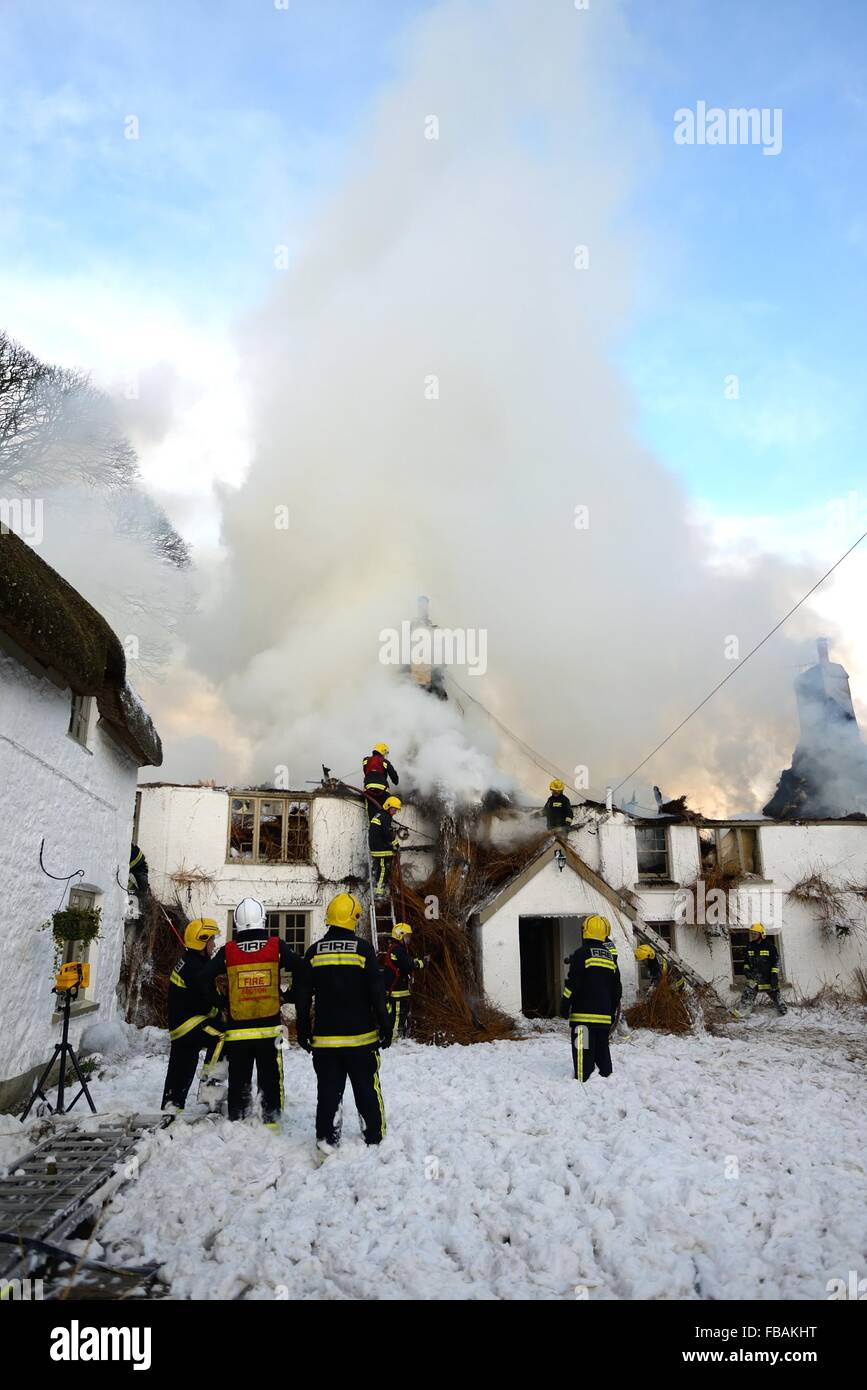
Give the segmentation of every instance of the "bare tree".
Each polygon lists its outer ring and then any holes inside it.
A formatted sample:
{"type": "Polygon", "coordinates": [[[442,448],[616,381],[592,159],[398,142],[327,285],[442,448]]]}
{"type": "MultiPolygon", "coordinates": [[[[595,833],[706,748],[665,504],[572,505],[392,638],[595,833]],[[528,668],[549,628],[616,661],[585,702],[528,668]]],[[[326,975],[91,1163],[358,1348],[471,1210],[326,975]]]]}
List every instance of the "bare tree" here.
{"type": "Polygon", "coordinates": [[[181,568],[189,563],[188,548],[157,504],[137,491],[138,469],[135,451],[118,427],[111,401],[80,372],[45,363],[0,329],[0,486],[26,492],[79,483],[114,494],[120,530],[145,542],[164,559],[181,568]]]}

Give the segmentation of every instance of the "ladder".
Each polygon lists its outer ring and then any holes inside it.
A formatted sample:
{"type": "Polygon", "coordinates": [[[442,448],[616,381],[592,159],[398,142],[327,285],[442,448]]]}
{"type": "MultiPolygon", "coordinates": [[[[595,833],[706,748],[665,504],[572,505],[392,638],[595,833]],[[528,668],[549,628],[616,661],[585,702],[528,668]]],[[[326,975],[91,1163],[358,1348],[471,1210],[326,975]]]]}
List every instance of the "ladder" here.
{"type": "Polygon", "coordinates": [[[55,1131],[12,1165],[12,1171],[0,1180],[0,1234],[15,1238],[15,1243],[0,1242],[0,1279],[22,1278],[41,1257],[37,1252],[38,1242],[56,1242],[74,1231],[84,1221],[94,1216],[125,1181],[136,1175],[139,1160],[132,1155],[145,1131],[164,1125],[170,1117],[159,1115],[133,1115],[84,1129],[71,1125],[58,1125],[55,1131]]]}
{"type": "Polygon", "coordinates": [[[374,860],[368,853],[369,887],[369,908],[371,940],[377,956],[380,949],[380,933],[389,937],[396,922],[392,895],[392,881],[396,865],[392,866],[392,873],[389,885],[388,897],[377,899],[374,890],[374,860]]]}

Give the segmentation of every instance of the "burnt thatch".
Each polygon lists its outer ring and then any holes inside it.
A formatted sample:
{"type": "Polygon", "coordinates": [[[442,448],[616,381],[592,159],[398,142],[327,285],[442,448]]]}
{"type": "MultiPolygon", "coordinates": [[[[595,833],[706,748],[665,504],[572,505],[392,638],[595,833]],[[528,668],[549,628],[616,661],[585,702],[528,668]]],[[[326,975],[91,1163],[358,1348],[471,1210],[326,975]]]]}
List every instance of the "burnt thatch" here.
{"type": "Polygon", "coordinates": [[[101,716],[141,764],[160,765],[162,759],[161,743],[151,720],[126,682],[126,663],[122,645],[104,618],[27,544],[13,532],[0,528],[0,629],[27,656],[62,680],[76,694],[96,697],[101,716]]]}

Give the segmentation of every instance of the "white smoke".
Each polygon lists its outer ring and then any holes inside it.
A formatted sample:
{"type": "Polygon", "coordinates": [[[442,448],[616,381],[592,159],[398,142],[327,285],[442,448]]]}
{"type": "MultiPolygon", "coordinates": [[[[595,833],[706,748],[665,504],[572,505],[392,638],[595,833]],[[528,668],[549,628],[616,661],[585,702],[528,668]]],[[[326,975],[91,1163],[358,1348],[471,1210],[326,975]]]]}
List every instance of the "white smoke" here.
{"type": "MultiPolygon", "coordinates": [[[[338,775],[351,774],[374,741],[385,739],[418,786],[470,801],[515,773],[538,793],[548,778],[512,749],[462,722],[455,709],[400,683],[378,664],[379,632],[413,613],[416,593],[430,593],[437,622],[487,631],[489,669],[485,678],[458,677],[505,722],[566,773],[584,766],[595,794],[625,774],[729,669],[732,636],[744,655],[813,580],[804,569],[759,556],[728,571],[708,562],[710,539],[688,516],[684,490],[636,438],[636,406],[613,360],[627,325],[635,275],[648,258],[644,227],[629,224],[629,198],[654,155],[650,128],[629,96],[632,45],[617,6],[529,5],[522,0],[448,1],[418,21],[405,47],[402,75],[383,93],[344,187],[307,227],[306,248],[242,333],[255,438],[254,460],[241,488],[222,491],[224,557],[206,611],[187,629],[187,675],[151,699],[168,751],[165,775],[190,774],[190,733],[182,706],[193,683],[207,695],[209,761],[198,775],[258,783],[288,764],[293,786],[318,776],[323,761],[338,775]],[[575,246],[589,248],[589,269],[575,269],[575,246]],[[576,506],[589,508],[589,528],[575,529],[576,506]],[[274,524],[285,506],[289,529],[274,524]]],[[[639,779],[690,793],[705,810],[743,809],[768,794],[793,745],[794,713],[790,684],[797,655],[780,636],[639,779]]]]}

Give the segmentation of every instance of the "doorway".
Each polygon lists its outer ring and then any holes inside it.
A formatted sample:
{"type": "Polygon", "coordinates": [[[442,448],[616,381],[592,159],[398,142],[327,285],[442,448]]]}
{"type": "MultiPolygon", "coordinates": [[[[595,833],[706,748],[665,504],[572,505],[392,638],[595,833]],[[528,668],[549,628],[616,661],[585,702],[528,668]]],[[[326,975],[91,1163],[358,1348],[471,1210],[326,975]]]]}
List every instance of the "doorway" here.
{"type": "Polygon", "coordinates": [[[519,917],[520,970],[521,974],[521,1011],[527,1017],[557,1017],[561,990],[557,961],[560,934],[558,918],[532,917],[519,917]]]}

